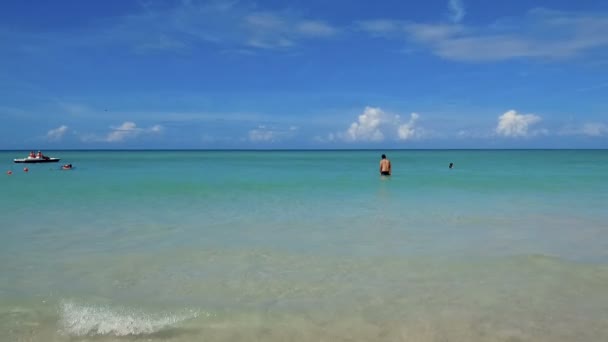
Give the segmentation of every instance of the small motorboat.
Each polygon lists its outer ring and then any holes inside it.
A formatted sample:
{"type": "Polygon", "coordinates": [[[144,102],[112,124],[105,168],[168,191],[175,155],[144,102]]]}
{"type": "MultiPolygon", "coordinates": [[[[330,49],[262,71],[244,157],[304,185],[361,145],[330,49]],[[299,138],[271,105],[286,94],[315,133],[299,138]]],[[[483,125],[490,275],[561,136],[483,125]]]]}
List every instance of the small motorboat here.
{"type": "Polygon", "coordinates": [[[24,158],[20,158],[14,159],[14,163],[42,163],[57,162],[61,159],[57,158],[54,158],[46,156],[40,151],[36,154],[32,151],[31,151],[28,156],[29,157],[24,158]]]}
{"type": "Polygon", "coordinates": [[[42,158],[36,157],[32,158],[32,157],[14,159],[14,163],[44,163],[57,162],[61,160],[59,158],[45,157],[47,156],[43,157],[40,157],[42,158]]]}

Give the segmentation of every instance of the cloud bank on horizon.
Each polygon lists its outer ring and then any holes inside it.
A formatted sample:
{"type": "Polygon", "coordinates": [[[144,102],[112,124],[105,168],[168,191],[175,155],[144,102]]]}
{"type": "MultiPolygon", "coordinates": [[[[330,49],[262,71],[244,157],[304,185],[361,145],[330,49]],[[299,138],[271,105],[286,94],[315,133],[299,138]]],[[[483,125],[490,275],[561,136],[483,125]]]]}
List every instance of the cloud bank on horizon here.
{"type": "Polygon", "coordinates": [[[536,134],[536,130],[533,134],[529,131],[529,127],[541,121],[539,116],[532,114],[519,114],[514,110],[510,110],[498,117],[498,124],[496,128],[496,133],[501,136],[510,137],[523,137],[536,134]]]}
{"type": "Polygon", "coordinates": [[[345,9],[314,0],[305,5],[223,0],[156,2],[126,1],[101,9],[95,4],[78,4],[81,17],[69,17],[62,3],[50,8],[40,4],[44,17],[24,5],[10,4],[0,17],[0,51],[6,59],[0,69],[0,148],[102,148],[107,147],[156,148],[268,148],[429,147],[577,147],[608,148],[608,107],[606,103],[608,67],[608,3],[561,6],[548,0],[531,6],[524,0],[511,2],[499,10],[495,6],[459,0],[441,0],[424,3],[387,2],[380,8],[372,2],[363,2],[356,8],[345,9]]]}

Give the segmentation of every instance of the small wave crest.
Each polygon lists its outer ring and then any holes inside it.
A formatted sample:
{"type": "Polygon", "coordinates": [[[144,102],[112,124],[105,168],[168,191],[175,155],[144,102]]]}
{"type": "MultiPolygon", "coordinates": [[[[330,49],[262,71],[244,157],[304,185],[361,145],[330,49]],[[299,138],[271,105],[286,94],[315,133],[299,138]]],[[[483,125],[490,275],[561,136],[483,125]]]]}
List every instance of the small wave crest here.
{"type": "Polygon", "coordinates": [[[84,305],[75,303],[70,301],[65,301],[60,304],[60,320],[61,332],[71,335],[76,336],[113,335],[113,336],[146,335],[153,334],[186,320],[198,317],[199,311],[189,310],[180,313],[172,313],[150,314],[130,309],[120,308],[111,308],[107,306],[84,305]]]}

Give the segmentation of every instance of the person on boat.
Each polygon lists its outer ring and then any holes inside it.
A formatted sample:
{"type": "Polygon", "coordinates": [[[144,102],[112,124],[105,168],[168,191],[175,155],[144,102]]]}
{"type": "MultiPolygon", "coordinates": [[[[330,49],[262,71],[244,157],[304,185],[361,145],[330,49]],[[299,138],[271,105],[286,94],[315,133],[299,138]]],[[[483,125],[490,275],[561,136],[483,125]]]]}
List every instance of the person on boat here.
{"type": "Polygon", "coordinates": [[[390,176],[391,174],[391,164],[389,159],[387,159],[385,154],[382,154],[380,164],[380,174],[383,176],[390,176]]]}
{"type": "Polygon", "coordinates": [[[35,151],[30,151],[28,158],[35,158],[36,156],[34,152],[35,151]]]}
{"type": "Polygon", "coordinates": [[[46,160],[50,159],[50,157],[46,156],[43,155],[41,151],[38,151],[37,155],[37,159],[38,158],[46,160]]]}

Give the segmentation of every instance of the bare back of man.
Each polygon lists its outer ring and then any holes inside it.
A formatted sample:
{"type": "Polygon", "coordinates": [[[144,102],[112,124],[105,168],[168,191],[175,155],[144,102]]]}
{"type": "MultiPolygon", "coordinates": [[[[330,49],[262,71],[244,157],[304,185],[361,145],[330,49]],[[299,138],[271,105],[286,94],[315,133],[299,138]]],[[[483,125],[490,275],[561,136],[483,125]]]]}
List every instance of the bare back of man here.
{"type": "Polygon", "coordinates": [[[391,166],[390,159],[389,161],[383,153],[380,163],[380,174],[386,176],[391,175],[391,166]]]}

